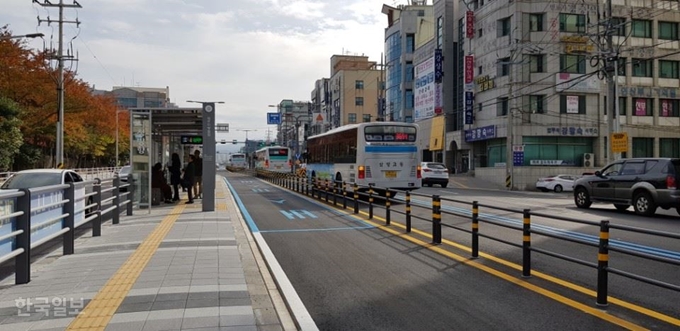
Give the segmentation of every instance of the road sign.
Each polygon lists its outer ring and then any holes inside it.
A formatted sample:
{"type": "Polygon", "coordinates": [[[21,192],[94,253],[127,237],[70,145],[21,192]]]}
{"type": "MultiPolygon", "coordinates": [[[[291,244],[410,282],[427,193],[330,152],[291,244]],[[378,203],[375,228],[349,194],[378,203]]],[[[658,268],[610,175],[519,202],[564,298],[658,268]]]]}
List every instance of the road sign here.
{"type": "Polygon", "coordinates": [[[203,137],[200,135],[182,135],[181,138],[181,144],[185,144],[202,145],[203,143],[203,137]]]}
{"type": "Polygon", "coordinates": [[[513,151],[513,165],[516,166],[522,166],[524,162],[524,151],[513,151]]]}
{"type": "Polygon", "coordinates": [[[295,156],[296,160],[299,160],[300,158],[300,153],[296,153],[295,156]]]}
{"type": "Polygon", "coordinates": [[[279,113],[267,113],[267,124],[280,124],[281,122],[281,114],[279,113]]]}
{"type": "Polygon", "coordinates": [[[612,149],[614,153],[628,152],[628,137],[626,132],[623,132],[619,133],[613,133],[611,137],[612,149]]]}
{"type": "Polygon", "coordinates": [[[229,131],[229,124],[227,123],[217,123],[215,126],[215,131],[218,132],[224,132],[228,133],[229,131]]]}

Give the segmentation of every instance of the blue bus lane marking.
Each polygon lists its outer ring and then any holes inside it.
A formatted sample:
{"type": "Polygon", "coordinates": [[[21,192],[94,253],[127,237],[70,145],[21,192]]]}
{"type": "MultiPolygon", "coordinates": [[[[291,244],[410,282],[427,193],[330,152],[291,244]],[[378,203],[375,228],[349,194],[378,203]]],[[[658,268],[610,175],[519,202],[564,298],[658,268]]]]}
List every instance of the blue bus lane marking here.
{"type": "Polygon", "coordinates": [[[293,220],[295,218],[293,214],[283,210],[279,210],[282,214],[290,220],[293,220]]]}

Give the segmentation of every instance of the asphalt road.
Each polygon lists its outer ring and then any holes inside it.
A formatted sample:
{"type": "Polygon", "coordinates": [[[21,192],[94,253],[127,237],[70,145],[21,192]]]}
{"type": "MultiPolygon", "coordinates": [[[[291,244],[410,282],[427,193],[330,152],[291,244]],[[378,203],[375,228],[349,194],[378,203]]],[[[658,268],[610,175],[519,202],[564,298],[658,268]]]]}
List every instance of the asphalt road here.
{"type": "MultiPolygon", "coordinates": [[[[594,299],[583,293],[561,294],[558,286],[540,277],[522,279],[518,271],[506,266],[497,266],[492,271],[486,259],[469,260],[469,253],[443,245],[432,248],[426,235],[415,234],[410,241],[400,235],[403,230],[395,225],[385,229],[378,221],[363,221],[340,210],[280,188],[252,177],[228,173],[226,178],[244,204],[257,227],[254,231],[260,231],[315,321],[321,330],[441,330],[464,329],[505,330],[581,330],[585,329],[612,330],[643,325],[648,328],[671,329],[665,324],[612,306],[606,313],[594,306],[594,299]]],[[[429,223],[419,220],[413,224],[425,230],[429,223]]],[[[384,212],[376,207],[376,216],[384,212]]],[[[466,220],[461,217],[458,222],[465,225],[466,220]]],[[[450,196],[461,195],[452,190],[450,196]]]]}

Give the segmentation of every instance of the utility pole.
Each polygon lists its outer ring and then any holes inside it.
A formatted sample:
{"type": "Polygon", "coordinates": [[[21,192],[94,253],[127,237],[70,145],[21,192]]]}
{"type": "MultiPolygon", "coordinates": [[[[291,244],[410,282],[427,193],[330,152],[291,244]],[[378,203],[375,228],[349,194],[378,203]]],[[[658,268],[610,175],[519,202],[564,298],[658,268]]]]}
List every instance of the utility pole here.
{"type": "Polygon", "coordinates": [[[48,18],[44,20],[38,17],[38,23],[46,22],[49,26],[52,23],[58,23],[58,29],[59,33],[58,40],[58,48],[57,55],[51,57],[57,60],[58,64],[57,93],[58,91],[58,116],[56,132],[56,161],[57,167],[64,167],[64,107],[64,60],[75,61],[72,55],[63,56],[63,23],[70,23],[78,25],[81,23],[76,19],[75,21],[64,21],[63,14],[64,8],[83,8],[77,1],[73,0],[73,4],[64,4],[63,0],[59,0],[59,4],[53,4],[48,0],[43,0],[42,4],[39,0],[33,0],[33,3],[36,3],[43,7],[59,7],[59,19],[56,21],[48,18]]]}
{"type": "Polygon", "coordinates": [[[611,0],[607,0],[607,20],[605,33],[607,46],[606,57],[605,71],[607,79],[607,86],[608,90],[607,97],[607,136],[606,140],[607,158],[607,164],[615,160],[616,160],[612,147],[613,145],[611,140],[614,132],[614,114],[618,102],[616,94],[616,86],[615,75],[618,70],[618,55],[613,46],[613,28],[612,2],[611,0]]]}
{"type": "MultiPolygon", "coordinates": [[[[513,88],[513,76],[512,63],[508,64],[509,76],[508,102],[507,106],[508,108],[507,112],[506,153],[506,187],[509,191],[513,189],[513,174],[514,170],[513,149],[514,142],[513,129],[513,121],[512,112],[513,108],[510,103],[514,103],[513,88]]],[[[514,54],[514,52],[510,54],[512,54],[509,62],[512,62],[514,54]]]]}

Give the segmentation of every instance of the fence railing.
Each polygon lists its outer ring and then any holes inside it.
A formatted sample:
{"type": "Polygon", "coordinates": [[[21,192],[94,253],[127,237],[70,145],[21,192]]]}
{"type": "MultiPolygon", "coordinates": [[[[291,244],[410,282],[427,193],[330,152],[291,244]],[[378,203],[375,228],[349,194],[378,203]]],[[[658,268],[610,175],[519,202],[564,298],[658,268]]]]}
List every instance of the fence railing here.
{"type": "Polygon", "coordinates": [[[124,209],[129,216],[133,211],[132,194],[134,186],[129,182],[121,182],[118,176],[112,178],[91,180],[81,182],[18,190],[0,190],[0,265],[15,258],[15,284],[24,284],[31,281],[31,251],[47,242],[59,237],[63,239],[63,255],[69,255],[74,253],[75,230],[82,225],[92,223],[92,236],[100,236],[103,216],[112,214],[112,224],[118,224],[120,214],[124,209]],[[121,192],[120,188],[126,188],[126,192],[121,192]]]}
{"type": "Polygon", "coordinates": [[[442,228],[446,228],[469,235],[471,258],[479,257],[481,237],[519,249],[522,277],[530,277],[532,268],[532,254],[537,253],[591,268],[596,271],[596,303],[599,307],[608,305],[609,274],[614,274],[636,281],[671,290],[680,292],[680,284],[678,278],[671,275],[667,281],[641,274],[642,268],[634,271],[624,270],[610,264],[609,257],[611,252],[662,264],[672,269],[680,265],[680,252],[669,251],[658,247],[645,248],[641,245],[623,241],[610,240],[610,231],[617,231],[616,237],[626,237],[625,232],[652,236],[655,242],[665,242],[669,244],[668,240],[680,240],[680,233],[672,233],[628,226],[612,224],[609,220],[602,220],[598,222],[534,212],[529,209],[513,209],[480,203],[476,201],[470,202],[433,195],[339,182],[320,180],[280,173],[264,171],[257,171],[256,176],[290,190],[345,209],[349,208],[355,214],[360,213],[360,205],[367,207],[368,219],[374,219],[374,208],[384,209],[384,225],[390,225],[396,215],[400,215],[407,233],[412,231],[412,221],[416,220],[431,223],[431,236],[433,244],[442,244],[442,228]],[[590,259],[553,250],[532,246],[532,235],[539,235],[578,245],[586,249],[592,249],[590,259]],[[532,218],[548,219],[588,226],[600,233],[596,236],[569,232],[532,224],[532,218]],[[518,232],[520,240],[510,240],[485,231],[485,224],[491,225],[518,232]],[[481,208],[485,210],[519,216],[521,222],[511,217],[480,213],[481,208]],[[460,222],[446,223],[451,217],[469,219],[469,227],[459,226],[460,222]],[[431,212],[431,218],[412,213],[414,208],[426,209],[431,212]],[[405,196],[397,201],[403,204],[403,208],[396,209],[392,206],[397,192],[405,196]],[[382,204],[375,204],[376,192],[381,192],[382,204]]]}

